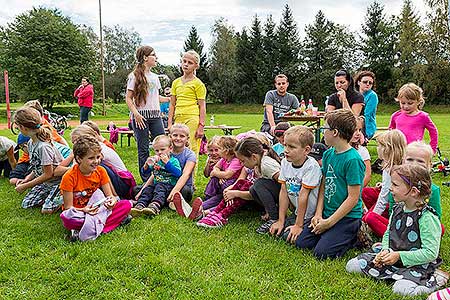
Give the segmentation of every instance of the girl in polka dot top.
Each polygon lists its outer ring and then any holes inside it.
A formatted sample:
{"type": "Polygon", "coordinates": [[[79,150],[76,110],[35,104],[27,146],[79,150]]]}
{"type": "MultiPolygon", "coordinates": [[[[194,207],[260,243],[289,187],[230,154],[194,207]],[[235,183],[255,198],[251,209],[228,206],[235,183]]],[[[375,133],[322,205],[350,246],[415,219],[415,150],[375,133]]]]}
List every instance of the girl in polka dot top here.
{"type": "Polygon", "coordinates": [[[392,182],[390,190],[395,200],[395,203],[388,227],[383,237],[381,251],[377,253],[363,253],[348,262],[346,268],[348,272],[359,272],[378,279],[394,280],[393,291],[399,295],[412,296],[431,293],[443,284],[436,272],[442,261],[438,256],[439,252],[441,235],[441,227],[439,219],[435,211],[427,205],[427,199],[431,192],[431,180],[429,171],[423,166],[415,164],[394,166],[391,170],[391,176],[392,182]]]}

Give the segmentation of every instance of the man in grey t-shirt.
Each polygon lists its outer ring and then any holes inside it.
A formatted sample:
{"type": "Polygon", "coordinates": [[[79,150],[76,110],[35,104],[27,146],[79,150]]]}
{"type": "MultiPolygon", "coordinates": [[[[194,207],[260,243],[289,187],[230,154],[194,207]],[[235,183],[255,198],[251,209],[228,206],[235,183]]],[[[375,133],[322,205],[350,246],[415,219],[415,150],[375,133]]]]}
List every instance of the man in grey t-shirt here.
{"type": "Polygon", "coordinates": [[[296,96],[287,92],[289,84],[287,76],[283,74],[278,74],[275,78],[275,84],[276,90],[272,90],[266,93],[265,99],[263,105],[265,109],[264,112],[264,119],[262,123],[260,131],[263,132],[267,132],[273,135],[275,127],[277,123],[281,122],[281,118],[280,115],[285,113],[292,109],[295,109],[299,107],[299,102],[296,96]]]}

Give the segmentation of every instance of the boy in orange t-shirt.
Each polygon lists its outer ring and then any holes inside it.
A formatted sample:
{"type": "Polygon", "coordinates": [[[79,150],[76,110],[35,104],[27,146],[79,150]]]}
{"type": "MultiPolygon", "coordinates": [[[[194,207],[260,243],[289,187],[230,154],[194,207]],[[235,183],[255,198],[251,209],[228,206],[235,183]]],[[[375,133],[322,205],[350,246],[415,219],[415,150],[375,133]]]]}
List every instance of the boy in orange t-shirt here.
{"type": "Polygon", "coordinates": [[[78,234],[81,240],[94,239],[101,233],[106,233],[112,231],[124,221],[129,221],[128,215],[131,208],[131,202],[127,200],[118,201],[113,195],[109,182],[109,178],[105,169],[99,165],[101,160],[101,147],[98,141],[94,137],[88,136],[83,136],[78,139],[74,145],[73,150],[74,157],[77,163],[64,174],[60,185],[60,189],[63,194],[64,206],[64,210],[60,216],[63,222],[64,227],[71,231],[70,241],[78,240],[78,234]],[[102,227],[98,233],[85,239],[80,233],[83,229],[90,232],[98,230],[100,223],[102,227]],[[106,201],[98,206],[92,205],[99,200],[104,199],[106,195],[106,201]],[[96,227],[86,229],[85,226],[96,227]]]}

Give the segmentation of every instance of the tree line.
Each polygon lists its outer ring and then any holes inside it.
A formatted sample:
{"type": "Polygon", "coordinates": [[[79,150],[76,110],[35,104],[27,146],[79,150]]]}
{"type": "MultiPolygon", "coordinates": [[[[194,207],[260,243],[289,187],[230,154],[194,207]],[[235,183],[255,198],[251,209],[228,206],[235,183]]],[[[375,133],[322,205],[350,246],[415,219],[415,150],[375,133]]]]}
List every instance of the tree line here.
{"type": "MultiPolygon", "coordinates": [[[[211,30],[213,40],[209,50],[205,48],[195,26],[191,27],[181,51],[195,49],[201,56],[201,66],[196,75],[207,84],[208,101],[224,103],[262,103],[266,91],[273,89],[273,79],[276,74],[283,73],[289,77],[290,91],[307,99],[311,98],[316,105],[324,102],[326,96],[334,92],[333,74],[339,69],[345,68],[352,72],[371,69],[376,75],[376,90],[382,102],[392,103],[400,86],[407,82],[414,82],[423,87],[428,103],[441,104],[450,104],[450,39],[448,13],[448,2],[444,0],[426,0],[429,10],[425,17],[419,15],[409,0],[404,0],[400,14],[388,16],[383,5],[376,1],[367,6],[364,20],[359,31],[353,32],[346,26],[332,22],[322,11],[318,11],[312,24],[306,25],[302,39],[290,6],[285,5],[278,23],[269,14],[263,21],[257,14],[253,17],[249,26],[238,31],[223,18],[216,20],[211,30]]],[[[16,17],[12,23],[0,28],[0,66],[9,71],[11,98],[18,100],[38,99],[50,106],[57,102],[74,101],[72,94],[82,76],[89,76],[100,92],[100,40],[91,27],[75,24],[57,9],[34,8],[16,17]]],[[[143,41],[135,30],[116,25],[103,28],[105,87],[106,96],[116,102],[123,101],[127,76],[135,65],[134,51],[143,41]]],[[[178,65],[158,65],[154,72],[167,75],[170,80],[162,80],[163,86],[170,85],[170,81],[181,75],[178,65]]]]}

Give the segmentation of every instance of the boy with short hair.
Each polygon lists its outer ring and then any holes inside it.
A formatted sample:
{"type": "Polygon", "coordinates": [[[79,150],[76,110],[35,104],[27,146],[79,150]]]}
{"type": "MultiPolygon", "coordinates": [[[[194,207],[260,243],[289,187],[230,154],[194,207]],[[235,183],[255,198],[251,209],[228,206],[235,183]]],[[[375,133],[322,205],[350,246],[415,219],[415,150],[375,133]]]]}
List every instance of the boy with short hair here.
{"type": "Polygon", "coordinates": [[[178,159],[172,155],[173,147],[170,137],[163,135],[158,135],[153,142],[153,147],[156,154],[157,155],[149,157],[142,168],[141,173],[147,176],[151,173],[143,187],[136,196],[137,203],[131,211],[132,216],[135,217],[139,216],[143,214],[148,215],[158,215],[163,206],[167,204],[167,198],[175,185],[182,174],[182,170],[178,159]]]}
{"type": "Polygon", "coordinates": [[[320,187],[316,213],[309,223],[305,225],[303,230],[296,242],[297,248],[312,249],[315,256],[321,259],[340,257],[353,246],[357,239],[357,234],[361,224],[362,210],[361,190],[365,172],[365,166],[358,152],[349,144],[356,127],[356,119],[351,110],[345,109],[339,109],[326,114],[325,118],[324,135],[325,143],[331,147],[324,153],[322,171],[323,177],[320,187]]]}
{"type": "Polygon", "coordinates": [[[287,242],[294,243],[303,230],[304,224],[308,223],[315,214],[320,183],[322,176],[321,170],[317,161],[313,158],[308,156],[314,143],[314,135],[310,129],[304,126],[295,126],[288,129],[284,134],[285,154],[285,158],[282,160],[280,174],[278,179],[281,184],[281,188],[279,196],[279,220],[271,226],[270,233],[277,236],[282,235],[287,242]],[[295,212],[286,219],[289,202],[295,207],[295,212]]]}

